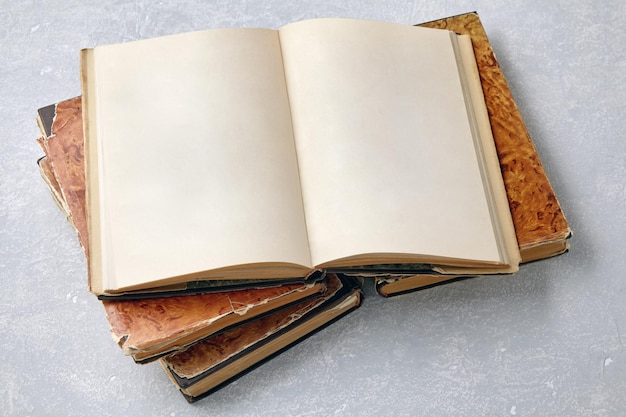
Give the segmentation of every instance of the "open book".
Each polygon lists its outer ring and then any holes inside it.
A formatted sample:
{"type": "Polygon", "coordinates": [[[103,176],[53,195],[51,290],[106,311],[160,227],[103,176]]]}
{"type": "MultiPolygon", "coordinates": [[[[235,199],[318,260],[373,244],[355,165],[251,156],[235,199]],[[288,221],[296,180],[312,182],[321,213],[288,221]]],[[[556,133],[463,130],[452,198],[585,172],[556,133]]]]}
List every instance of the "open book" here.
{"type": "Polygon", "coordinates": [[[87,170],[90,288],[97,294],[142,290],[198,280],[269,279],[305,276],[317,268],[332,271],[396,271],[429,270],[453,274],[511,273],[517,270],[520,258],[470,39],[447,31],[379,22],[338,19],[319,19],[290,24],[278,30],[254,29],[209,30],[84,50],[82,54],[83,96],[87,170]]]}

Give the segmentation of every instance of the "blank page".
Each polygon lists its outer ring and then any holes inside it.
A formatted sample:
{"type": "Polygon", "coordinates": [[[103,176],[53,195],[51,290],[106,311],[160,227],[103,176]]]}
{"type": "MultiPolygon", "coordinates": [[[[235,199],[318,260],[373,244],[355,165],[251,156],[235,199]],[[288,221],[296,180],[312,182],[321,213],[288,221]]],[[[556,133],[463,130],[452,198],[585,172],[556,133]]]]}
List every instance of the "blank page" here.
{"type": "Polygon", "coordinates": [[[336,19],[322,19],[291,24],[281,29],[281,39],[296,142],[312,258],[314,263],[323,264],[334,259],[366,253],[418,254],[495,262],[501,261],[479,167],[450,32],[387,23],[336,19]]]}
{"type": "Polygon", "coordinates": [[[103,224],[102,245],[108,261],[105,268],[114,288],[231,265],[261,262],[288,262],[310,265],[288,101],[285,85],[280,47],[276,30],[226,29],[190,33],[118,45],[97,47],[94,52],[97,125],[97,142],[100,158],[100,210],[103,224]]]}

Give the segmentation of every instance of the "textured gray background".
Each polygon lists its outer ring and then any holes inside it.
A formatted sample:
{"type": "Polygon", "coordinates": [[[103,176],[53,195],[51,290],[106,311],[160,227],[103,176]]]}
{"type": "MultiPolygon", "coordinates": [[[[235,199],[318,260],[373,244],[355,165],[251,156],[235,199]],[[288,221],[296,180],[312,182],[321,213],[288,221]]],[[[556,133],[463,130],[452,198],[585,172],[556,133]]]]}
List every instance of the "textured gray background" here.
{"type": "Polygon", "coordinates": [[[179,1],[0,1],[0,352],[0,415],[130,415],[134,416],[241,415],[517,415],[626,416],[626,252],[623,240],[626,227],[626,33],[626,9],[624,0],[494,1],[449,1],[418,0],[321,2],[179,1]],[[42,154],[36,143],[35,109],[79,94],[78,52],[79,48],[206,28],[243,26],[275,28],[299,19],[331,16],[376,19],[412,24],[477,9],[575,234],[570,254],[525,266],[515,277],[478,278],[390,300],[375,297],[370,287],[362,308],[214,395],[192,406],[186,403],[156,364],[137,366],[111,340],[103,311],[96,299],[86,291],[86,265],[74,234],[46,191],[34,161],[42,154]]]}

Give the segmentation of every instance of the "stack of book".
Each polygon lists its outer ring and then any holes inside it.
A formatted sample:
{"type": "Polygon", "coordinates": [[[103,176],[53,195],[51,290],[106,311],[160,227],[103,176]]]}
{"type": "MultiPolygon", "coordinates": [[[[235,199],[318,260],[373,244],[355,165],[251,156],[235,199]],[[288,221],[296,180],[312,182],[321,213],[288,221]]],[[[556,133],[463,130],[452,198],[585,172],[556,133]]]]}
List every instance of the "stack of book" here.
{"type": "Polygon", "coordinates": [[[209,30],[81,51],[83,95],[38,110],[43,156],[39,161],[40,171],[55,200],[75,228],[89,264],[89,289],[101,300],[114,338],[122,350],[139,364],[159,360],[169,377],[190,402],[206,395],[361,305],[363,279],[373,279],[380,295],[391,296],[477,275],[515,273],[519,264],[560,254],[568,249],[569,228],[477,15],[469,13],[413,27],[379,22],[331,19],[304,21],[275,30],[251,29],[209,30]]]}

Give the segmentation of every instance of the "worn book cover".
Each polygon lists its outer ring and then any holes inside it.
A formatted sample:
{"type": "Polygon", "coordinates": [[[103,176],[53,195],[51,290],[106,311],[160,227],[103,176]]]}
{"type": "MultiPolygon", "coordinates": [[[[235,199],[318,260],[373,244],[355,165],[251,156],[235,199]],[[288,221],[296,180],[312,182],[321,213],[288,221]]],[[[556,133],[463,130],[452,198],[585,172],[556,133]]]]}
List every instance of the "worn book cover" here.
{"type": "Polygon", "coordinates": [[[297,304],[275,313],[225,332],[194,345],[187,350],[164,357],[160,362],[170,378],[183,394],[188,401],[192,402],[215,391],[284,350],[356,308],[360,305],[362,297],[358,282],[348,277],[329,274],[327,290],[318,297],[297,304]]]}
{"type": "Polygon", "coordinates": [[[518,109],[501,68],[477,13],[469,13],[421,24],[420,26],[450,30],[462,34],[470,35],[478,67],[492,130],[499,158],[522,260],[526,262],[562,253],[568,248],[567,239],[572,233],[542,164],[539,156],[518,109]]]}
{"type": "MultiPolygon", "coordinates": [[[[571,231],[530,136],[488,39],[483,26],[477,13],[469,13],[420,24],[420,26],[450,30],[471,37],[493,135],[499,159],[522,261],[529,262],[561,254],[567,251],[569,247],[568,239],[571,235],[571,231]]],[[[465,277],[449,277],[433,274],[420,274],[403,277],[393,276],[376,278],[376,287],[381,295],[387,296],[425,288],[460,279],[465,277]]]]}
{"type": "Polygon", "coordinates": [[[139,300],[104,300],[103,304],[113,337],[124,352],[139,363],[147,363],[169,353],[183,349],[191,344],[215,334],[262,316],[271,314],[278,309],[320,294],[325,289],[325,281],[309,284],[292,284],[262,289],[253,289],[180,296],[154,298],[139,300]]]}
{"type": "Polygon", "coordinates": [[[85,255],[89,257],[88,248],[87,227],[85,205],[86,192],[85,187],[85,179],[83,133],[81,98],[77,97],[38,109],[37,119],[42,135],[38,140],[43,149],[46,156],[40,163],[42,172],[49,181],[53,181],[51,190],[61,203],[68,218],[78,234],[79,242],[85,251],[85,255]]]}

